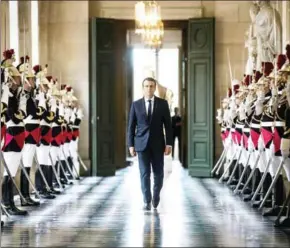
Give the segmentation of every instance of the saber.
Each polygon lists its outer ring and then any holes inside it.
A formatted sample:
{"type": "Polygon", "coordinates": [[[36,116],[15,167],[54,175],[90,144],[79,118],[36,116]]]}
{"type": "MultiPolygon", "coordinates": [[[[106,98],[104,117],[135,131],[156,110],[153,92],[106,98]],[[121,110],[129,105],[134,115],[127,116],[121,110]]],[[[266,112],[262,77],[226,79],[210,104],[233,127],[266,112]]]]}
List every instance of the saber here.
{"type": "Polygon", "coordinates": [[[267,174],[268,171],[271,164],[272,159],[272,155],[268,160],[267,165],[264,172],[262,177],[254,194],[251,200],[252,204],[253,204],[256,198],[256,197],[260,190],[266,178],[267,174]]]}
{"type": "Polygon", "coordinates": [[[35,192],[35,193],[40,200],[41,198],[39,192],[37,190],[34,185],[31,181],[29,176],[26,170],[26,169],[23,164],[22,159],[20,161],[20,166],[22,170],[24,173],[24,174],[32,188],[35,192]]]}
{"type": "Polygon", "coordinates": [[[47,191],[51,192],[51,190],[45,177],[40,165],[39,164],[37,159],[35,155],[34,158],[38,169],[41,175],[46,186],[47,191]]]}
{"type": "Polygon", "coordinates": [[[216,176],[217,174],[218,176],[221,169],[225,162],[226,159],[227,161],[227,156],[229,148],[230,150],[230,145],[228,145],[227,150],[227,151],[224,156],[222,161],[219,166],[216,172],[215,171],[216,176]]]}
{"type": "Polygon", "coordinates": [[[241,146],[240,150],[241,148],[240,153],[238,159],[236,162],[236,163],[232,172],[227,182],[227,185],[229,185],[232,181],[235,173],[238,167],[240,159],[242,153],[242,149],[243,149],[241,146]]]}
{"type": "Polygon", "coordinates": [[[279,165],[278,169],[267,192],[261,203],[259,207],[259,210],[261,210],[265,204],[271,192],[277,181],[281,171],[284,163],[285,161],[285,159],[283,158],[279,165]]]}
{"type": "Polygon", "coordinates": [[[12,181],[21,199],[26,203],[27,203],[26,199],[23,196],[20,190],[11,174],[5,160],[3,156],[3,152],[1,150],[1,158],[2,160],[7,173],[12,181]]]}
{"type": "Polygon", "coordinates": [[[1,203],[1,208],[4,213],[7,217],[10,217],[11,216],[7,211],[4,205],[1,203]]]}
{"type": "Polygon", "coordinates": [[[247,159],[244,169],[241,175],[237,185],[233,193],[236,194],[242,182],[242,180],[244,176],[249,165],[249,162],[252,152],[250,152],[247,159]]]}
{"type": "Polygon", "coordinates": [[[78,158],[80,162],[80,163],[83,167],[85,170],[86,172],[88,170],[85,164],[81,158],[78,152],[77,151],[78,158]]]}
{"type": "MultiPolygon", "coordinates": [[[[233,163],[235,156],[236,158],[237,151],[238,150],[236,150],[232,158],[231,159],[230,163],[228,164],[225,170],[219,180],[220,184],[221,183],[224,177],[229,170],[229,169],[232,164],[232,161],[233,163]]],[[[241,151],[242,151],[240,148],[239,159],[241,155],[241,151]]]]}
{"type": "Polygon", "coordinates": [[[287,219],[289,219],[289,209],[290,205],[289,207],[290,199],[290,192],[289,190],[286,200],[284,202],[282,207],[278,215],[276,221],[275,219],[275,223],[274,226],[277,227],[281,225],[283,225],[280,221],[281,218],[284,211],[286,207],[288,208],[287,211],[287,219]]]}
{"type": "Polygon", "coordinates": [[[225,155],[217,170],[215,173],[217,175],[221,174],[220,173],[220,171],[225,162],[225,161],[227,158],[227,154],[225,154],[225,155]]]}
{"type": "Polygon", "coordinates": [[[71,169],[69,164],[67,160],[64,152],[62,148],[64,147],[61,148],[60,146],[60,148],[65,160],[64,159],[67,168],[69,172],[75,181],[76,179],[76,178],[71,169]]]}
{"type": "Polygon", "coordinates": [[[259,160],[260,160],[261,152],[262,151],[260,151],[254,165],[248,178],[241,191],[241,194],[243,194],[246,188],[250,182],[255,172],[256,167],[257,168],[259,160]]]}
{"type": "Polygon", "coordinates": [[[68,182],[72,183],[71,182],[70,180],[69,180],[63,167],[61,161],[57,155],[58,162],[60,169],[60,171],[61,169],[63,173],[65,178],[67,181],[68,182]]]}
{"type": "Polygon", "coordinates": [[[63,188],[65,187],[61,184],[61,183],[57,173],[55,169],[51,155],[50,153],[49,156],[51,161],[52,167],[52,169],[54,174],[56,178],[57,182],[59,185],[60,189],[63,188]]]}
{"type": "Polygon", "coordinates": [[[220,162],[222,161],[224,156],[225,156],[226,152],[226,150],[228,149],[224,148],[222,153],[219,159],[215,165],[211,172],[211,174],[214,174],[215,170],[219,167],[220,162]]]}

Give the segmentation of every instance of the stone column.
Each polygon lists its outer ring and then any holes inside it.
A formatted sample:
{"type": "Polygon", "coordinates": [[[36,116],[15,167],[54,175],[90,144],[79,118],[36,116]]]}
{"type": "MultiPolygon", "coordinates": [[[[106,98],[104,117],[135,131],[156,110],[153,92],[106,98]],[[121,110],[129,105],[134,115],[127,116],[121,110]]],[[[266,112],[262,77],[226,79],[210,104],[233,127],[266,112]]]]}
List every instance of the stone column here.
{"type": "MultiPolygon", "coordinates": [[[[31,7],[30,1],[19,1],[18,4],[18,13],[19,33],[19,57],[29,55],[27,56],[31,57],[31,52],[33,48],[31,46],[31,18],[30,5],[31,7]]],[[[17,63],[20,61],[16,61],[17,63]]]]}
{"type": "Polygon", "coordinates": [[[5,2],[1,1],[0,6],[1,10],[0,15],[0,24],[1,32],[0,36],[1,42],[1,50],[0,48],[1,56],[1,61],[2,59],[2,54],[4,50],[9,49],[9,8],[8,3],[10,2],[5,2]]]}

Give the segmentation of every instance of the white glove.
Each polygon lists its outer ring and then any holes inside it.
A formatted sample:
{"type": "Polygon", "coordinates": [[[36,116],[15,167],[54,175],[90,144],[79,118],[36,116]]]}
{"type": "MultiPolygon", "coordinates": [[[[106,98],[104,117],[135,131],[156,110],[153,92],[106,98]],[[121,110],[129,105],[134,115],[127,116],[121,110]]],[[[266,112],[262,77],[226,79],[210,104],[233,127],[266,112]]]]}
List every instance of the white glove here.
{"type": "Polygon", "coordinates": [[[37,98],[39,101],[38,106],[43,108],[46,109],[46,101],[45,96],[43,92],[40,92],[37,97],[37,98]]]}
{"type": "Polygon", "coordinates": [[[59,116],[64,116],[64,107],[63,103],[59,103],[59,116]]]}
{"type": "Polygon", "coordinates": [[[254,145],[251,139],[251,137],[249,137],[248,142],[248,150],[249,152],[253,152],[255,149],[254,145]]]}
{"type": "Polygon", "coordinates": [[[39,88],[40,84],[40,78],[36,78],[36,87],[39,88]]]}
{"type": "Polygon", "coordinates": [[[273,142],[272,142],[269,148],[270,154],[270,156],[275,156],[275,148],[273,142]]]}
{"type": "Polygon", "coordinates": [[[262,138],[262,135],[260,135],[258,141],[258,148],[259,152],[265,151],[264,150],[264,142],[262,138]]]}
{"type": "Polygon", "coordinates": [[[22,110],[25,114],[25,115],[27,114],[26,109],[28,96],[27,95],[25,92],[21,92],[20,96],[19,105],[19,110],[22,110]]]}
{"type": "Polygon", "coordinates": [[[74,111],[71,111],[71,115],[70,119],[71,123],[74,123],[76,119],[76,115],[74,111]]]}
{"type": "Polygon", "coordinates": [[[246,105],[242,102],[239,107],[239,116],[240,120],[242,120],[246,119],[245,106],[246,105]]]}
{"type": "Polygon", "coordinates": [[[226,122],[228,121],[229,114],[229,110],[227,109],[224,110],[223,120],[226,122]]]}
{"type": "Polygon", "coordinates": [[[231,145],[231,135],[229,135],[226,139],[224,144],[226,149],[230,147],[231,145]]]}
{"type": "Polygon", "coordinates": [[[83,112],[81,108],[79,108],[77,112],[77,117],[78,119],[82,119],[84,115],[83,116],[83,112]]]}
{"type": "Polygon", "coordinates": [[[51,110],[50,108],[51,112],[56,113],[57,106],[56,99],[52,97],[49,102],[50,102],[51,110]]]}
{"type": "Polygon", "coordinates": [[[255,104],[255,114],[258,115],[262,114],[263,110],[263,105],[264,107],[263,102],[264,101],[257,100],[255,104]]]}
{"type": "Polygon", "coordinates": [[[68,123],[69,123],[71,115],[71,108],[65,108],[64,115],[64,117],[67,122],[68,123]]]}
{"type": "Polygon", "coordinates": [[[260,90],[261,91],[257,91],[256,95],[257,93],[257,99],[258,101],[262,101],[262,103],[265,99],[265,93],[264,92],[260,90]]]}
{"type": "Polygon", "coordinates": [[[288,158],[288,157],[290,153],[290,139],[288,139],[282,138],[281,143],[281,152],[282,156],[284,159],[288,158]]]}
{"type": "Polygon", "coordinates": [[[218,123],[222,123],[222,110],[221,109],[217,109],[217,114],[216,118],[218,122],[218,123]]]}
{"type": "Polygon", "coordinates": [[[3,84],[2,87],[2,89],[1,102],[7,105],[8,106],[9,97],[12,97],[13,95],[10,91],[9,87],[7,86],[9,85],[3,84]]]}

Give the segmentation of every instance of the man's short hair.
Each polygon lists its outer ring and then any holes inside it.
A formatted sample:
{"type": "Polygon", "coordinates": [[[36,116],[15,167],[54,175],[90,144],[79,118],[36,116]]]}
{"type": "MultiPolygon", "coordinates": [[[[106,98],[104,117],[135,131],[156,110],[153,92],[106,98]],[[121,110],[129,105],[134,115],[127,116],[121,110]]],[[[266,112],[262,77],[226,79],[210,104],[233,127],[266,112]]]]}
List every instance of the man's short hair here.
{"type": "Polygon", "coordinates": [[[146,77],[142,82],[142,86],[144,86],[144,82],[147,81],[153,82],[155,85],[156,87],[157,82],[154,78],[150,77],[146,77]]]}

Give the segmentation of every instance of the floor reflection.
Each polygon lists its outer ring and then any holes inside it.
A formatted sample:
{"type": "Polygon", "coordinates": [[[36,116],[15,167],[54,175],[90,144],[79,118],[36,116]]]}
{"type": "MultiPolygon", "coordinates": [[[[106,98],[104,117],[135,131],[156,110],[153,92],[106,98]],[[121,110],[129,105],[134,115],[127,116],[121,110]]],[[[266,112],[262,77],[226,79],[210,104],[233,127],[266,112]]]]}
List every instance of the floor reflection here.
{"type": "Polygon", "coordinates": [[[189,177],[176,160],[172,165],[166,165],[165,179],[159,209],[145,212],[141,209],[143,205],[137,164],[119,171],[115,177],[101,178],[86,178],[66,189],[64,193],[53,200],[45,201],[41,206],[30,211],[29,216],[22,218],[15,218],[7,222],[1,234],[1,247],[125,247],[215,247],[219,246],[226,247],[290,247],[289,237],[286,233],[274,228],[273,223],[259,214],[256,210],[252,209],[238,198],[233,196],[230,190],[213,179],[198,179],[189,177]]]}

